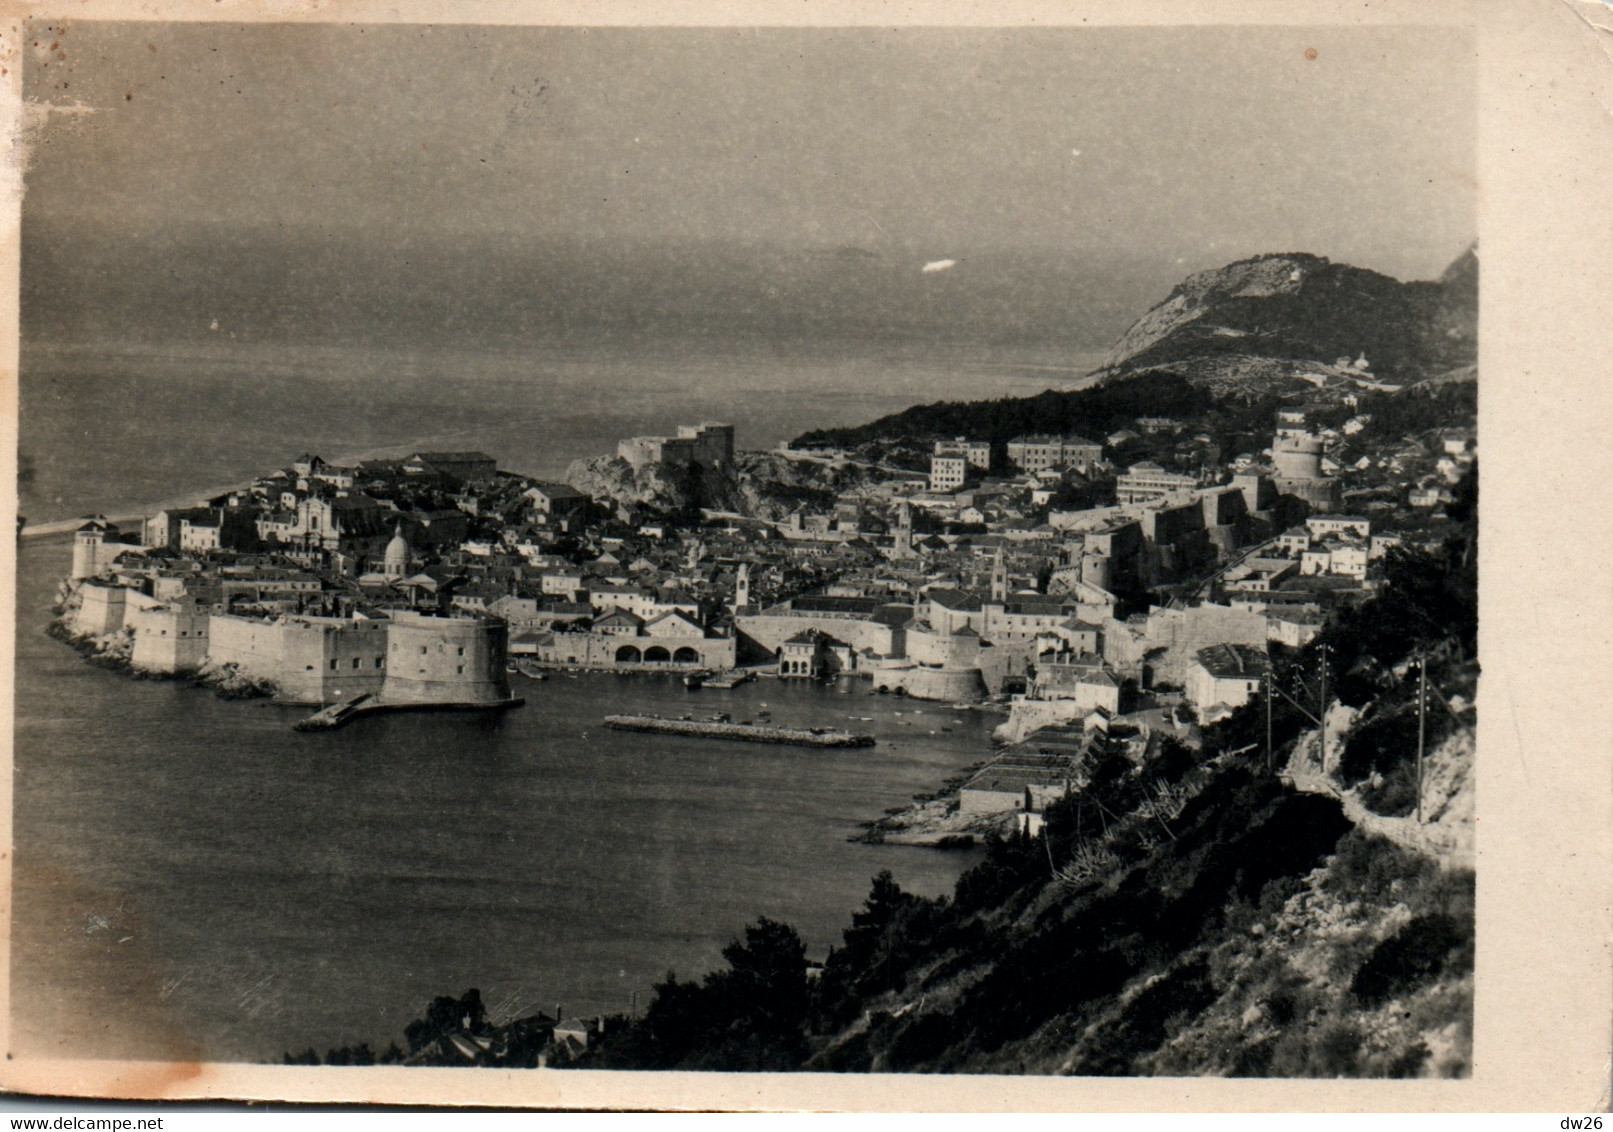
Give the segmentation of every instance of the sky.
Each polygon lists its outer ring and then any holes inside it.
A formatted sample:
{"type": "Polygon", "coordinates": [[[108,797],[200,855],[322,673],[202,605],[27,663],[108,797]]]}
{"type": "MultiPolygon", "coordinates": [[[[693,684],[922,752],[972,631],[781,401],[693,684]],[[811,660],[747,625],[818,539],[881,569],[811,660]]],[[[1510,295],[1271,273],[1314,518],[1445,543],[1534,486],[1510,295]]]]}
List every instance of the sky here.
{"type": "MultiPolygon", "coordinates": [[[[1475,236],[1475,44],[1455,28],[659,29],[35,22],[23,76],[35,123],[25,189],[24,294],[82,331],[91,306],[112,322],[139,258],[145,291],[172,261],[173,305],[193,321],[197,294],[230,290],[247,322],[254,287],[276,296],[295,280],[324,279],[355,317],[395,322],[431,281],[542,277],[548,323],[636,303],[678,322],[744,321],[745,295],[756,290],[757,326],[788,316],[805,327],[866,329],[887,294],[892,322],[911,328],[1014,323],[1017,334],[1048,334],[1073,301],[1103,309],[1084,328],[1101,337],[1186,273],[1262,252],[1307,251],[1408,279],[1436,276],[1475,236]],[[580,308],[560,293],[580,279],[580,308]]],[[[120,317],[149,321],[160,292],[120,317]]],[[[278,333],[316,315],[285,313],[278,333]]]]}

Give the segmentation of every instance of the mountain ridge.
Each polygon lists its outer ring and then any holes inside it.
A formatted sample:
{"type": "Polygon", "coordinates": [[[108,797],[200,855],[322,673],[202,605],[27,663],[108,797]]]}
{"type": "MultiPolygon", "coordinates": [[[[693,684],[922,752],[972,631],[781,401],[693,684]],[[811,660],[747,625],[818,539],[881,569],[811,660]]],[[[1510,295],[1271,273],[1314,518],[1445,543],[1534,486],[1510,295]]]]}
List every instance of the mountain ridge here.
{"type": "Polygon", "coordinates": [[[1449,265],[1437,280],[1408,282],[1306,253],[1262,254],[1189,276],[1125,330],[1096,372],[1101,383],[1122,380],[1166,368],[1221,394],[1249,394],[1317,370],[1327,372],[1349,367],[1401,385],[1471,366],[1476,360],[1478,262],[1475,244],[1449,265]]]}

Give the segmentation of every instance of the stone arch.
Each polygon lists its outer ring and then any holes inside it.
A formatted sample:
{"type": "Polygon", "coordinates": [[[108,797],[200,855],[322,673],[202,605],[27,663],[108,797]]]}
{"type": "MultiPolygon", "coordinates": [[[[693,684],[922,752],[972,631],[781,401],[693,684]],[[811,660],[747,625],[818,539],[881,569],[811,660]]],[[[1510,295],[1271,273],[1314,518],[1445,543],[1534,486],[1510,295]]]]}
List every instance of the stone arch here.
{"type": "Polygon", "coordinates": [[[643,658],[646,663],[668,663],[671,659],[671,654],[664,646],[654,645],[645,650],[643,658]]]}
{"type": "Polygon", "coordinates": [[[639,663],[642,659],[639,649],[632,645],[623,645],[616,650],[615,658],[617,663],[639,663]]]}
{"type": "Polygon", "coordinates": [[[701,660],[699,654],[692,646],[680,646],[672,655],[672,660],[676,663],[684,664],[697,663],[701,660]]]}

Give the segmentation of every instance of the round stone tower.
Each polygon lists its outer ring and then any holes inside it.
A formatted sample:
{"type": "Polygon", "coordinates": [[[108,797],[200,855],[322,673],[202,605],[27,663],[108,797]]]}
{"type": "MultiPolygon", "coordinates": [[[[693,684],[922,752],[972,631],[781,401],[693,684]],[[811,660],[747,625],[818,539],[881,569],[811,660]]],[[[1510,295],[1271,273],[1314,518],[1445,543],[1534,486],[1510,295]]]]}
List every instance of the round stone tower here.
{"type": "Polygon", "coordinates": [[[505,622],[497,618],[436,616],[395,610],[388,624],[386,676],[381,692],[382,701],[395,704],[494,705],[511,699],[506,669],[507,629],[505,622]]]}

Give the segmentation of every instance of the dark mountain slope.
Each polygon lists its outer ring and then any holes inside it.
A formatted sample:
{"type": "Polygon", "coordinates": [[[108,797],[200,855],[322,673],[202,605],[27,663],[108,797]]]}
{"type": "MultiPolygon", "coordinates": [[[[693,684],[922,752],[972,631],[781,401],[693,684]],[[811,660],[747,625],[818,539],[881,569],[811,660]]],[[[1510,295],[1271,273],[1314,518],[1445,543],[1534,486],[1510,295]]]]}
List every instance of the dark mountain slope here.
{"type": "Polygon", "coordinates": [[[1477,250],[1469,249],[1436,280],[1404,283],[1384,275],[1306,254],[1263,255],[1190,276],[1124,332],[1097,373],[1098,385],[1078,390],[1050,390],[1030,397],[921,405],[857,427],[810,431],[793,442],[800,447],[853,447],[873,443],[911,442],[962,434],[998,442],[1026,432],[1077,432],[1095,437],[1139,415],[1199,416],[1215,404],[1260,402],[1325,383],[1354,390],[1363,375],[1402,385],[1435,380],[1470,379],[1475,375],[1478,277],[1477,250]],[[1367,372],[1335,363],[1366,357],[1367,372]]]}
{"type": "MultiPolygon", "coordinates": [[[[1339,359],[1365,356],[1373,374],[1393,381],[1408,382],[1474,363],[1478,259],[1471,248],[1436,281],[1403,283],[1384,275],[1306,254],[1263,255],[1191,276],[1132,326],[1116,344],[1100,371],[1109,382],[1163,367],[1222,388],[1239,375],[1224,363],[1235,358],[1327,366],[1339,359]]],[[[1279,373],[1291,367],[1266,367],[1268,373],[1279,373]]]]}

